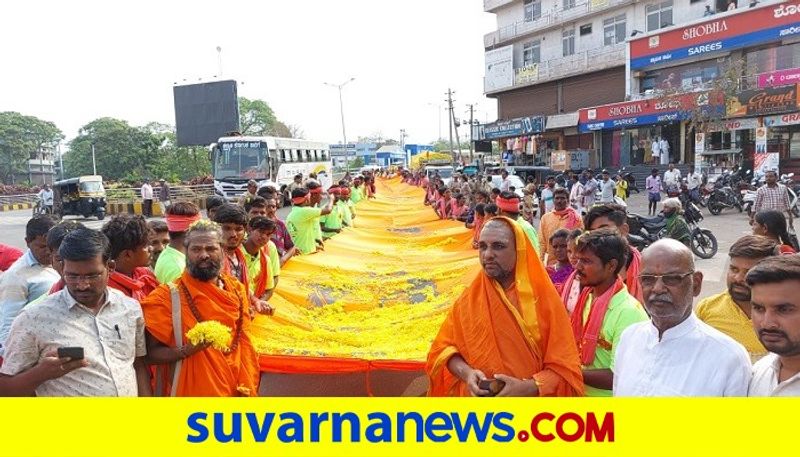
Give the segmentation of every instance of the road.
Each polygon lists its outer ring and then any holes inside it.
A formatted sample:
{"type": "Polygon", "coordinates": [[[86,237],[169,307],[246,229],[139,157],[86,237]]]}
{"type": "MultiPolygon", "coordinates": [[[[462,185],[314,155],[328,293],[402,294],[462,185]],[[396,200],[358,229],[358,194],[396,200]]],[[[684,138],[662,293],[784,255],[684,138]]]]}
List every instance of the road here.
{"type": "MultiPolygon", "coordinates": [[[[719,242],[719,252],[714,258],[706,260],[696,259],[696,267],[704,273],[704,279],[701,298],[721,292],[726,289],[725,272],[727,268],[727,252],[731,245],[742,236],[751,233],[747,217],[734,210],[726,210],[719,216],[711,216],[706,209],[701,209],[705,219],[701,225],[713,231],[719,242]]],[[[0,242],[21,248],[25,247],[24,237],[25,226],[31,215],[31,210],[0,212],[0,242]]],[[[629,211],[647,215],[647,203],[645,193],[633,194],[629,202],[629,211]]],[[[93,218],[89,219],[76,218],[88,227],[94,229],[99,229],[104,223],[93,218]]],[[[281,219],[285,218],[291,208],[286,207],[279,210],[278,214],[281,219]]]]}

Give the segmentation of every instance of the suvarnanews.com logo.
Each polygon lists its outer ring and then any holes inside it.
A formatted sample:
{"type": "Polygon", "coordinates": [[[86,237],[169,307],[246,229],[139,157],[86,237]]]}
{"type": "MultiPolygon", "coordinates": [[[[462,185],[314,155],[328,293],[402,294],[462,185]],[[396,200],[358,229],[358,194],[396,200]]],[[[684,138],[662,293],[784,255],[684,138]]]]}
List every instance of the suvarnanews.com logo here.
{"type": "Polygon", "coordinates": [[[189,415],[186,422],[188,428],[187,443],[238,443],[242,442],[319,443],[361,443],[403,443],[486,442],[507,443],[516,440],[523,442],[531,440],[538,442],[615,442],[614,412],[567,412],[556,415],[550,412],[539,412],[525,417],[505,411],[491,412],[434,412],[425,414],[408,411],[390,414],[382,412],[357,413],[353,412],[314,412],[302,414],[293,412],[194,412],[189,415]]]}

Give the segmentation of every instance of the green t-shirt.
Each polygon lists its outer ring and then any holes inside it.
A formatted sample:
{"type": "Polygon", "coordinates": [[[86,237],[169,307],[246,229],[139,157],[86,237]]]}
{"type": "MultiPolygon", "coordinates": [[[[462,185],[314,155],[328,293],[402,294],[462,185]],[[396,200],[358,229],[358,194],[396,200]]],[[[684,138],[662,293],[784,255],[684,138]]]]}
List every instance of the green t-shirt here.
{"type": "Polygon", "coordinates": [[[186,255],[168,245],[159,256],[154,269],[155,275],[160,284],[171,283],[182,275],[186,265],[186,255]]]}
{"type": "Polygon", "coordinates": [[[350,227],[352,226],[352,215],[351,208],[352,202],[348,200],[347,202],[339,200],[336,204],[342,216],[342,220],[344,224],[350,227]]]}
{"type": "MultiPolygon", "coordinates": [[[[331,213],[321,217],[320,221],[326,229],[341,229],[343,221],[343,211],[341,207],[337,204],[332,206],[332,210],[331,213]]],[[[333,237],[337,232],[332,232],[322,231],[322,238],[327,239],[333,237]]]]}
{"type": "Polygon", "coordinates": [[[270,289],[275,287],[275,277],[279,276],[281,271],[280,261],[280,257],[277,248],[273,241],[269,241],[267,247],[268,247],[269,261],[269,266],[271,270],[272,274],[272,278],[269,282],[271,285],[270,289]]]}
{"type": "MultiPolygon", "coordinates": [[[[254,293],[258,278],[261,273],[261,257],[263,250],[259,250],[257,254],[253,256],[249,254],[242,243],[240,249],[243,254],[246,261],[250,286],[250,292],[254,293]]],[[[280,274],[280,260],[277,249],[273,242],[269,241],[267,246],[268,258],[267,260],[269,272],[271,273],[267,279],[266,290],[274,289],[275,285],[275,277],[280,274]]]]}
{"type": "MultiPolygon", "coordinates": [[[[601,327],[600,338],[611,345],[610,349],[603,348],[599,343],[595,351],[595,357],[591,365],[582,367],[586,369],[609,369],[613,368],[615,352],[621,336],[624,330],[631,325],[649,319],[641,304],[624,288],[612,297],[601,327]]],[[[585,396],[600,397],[612,397],[612,391],[593,387],[585,385],[585,396]]],[[[583,322],[587,323],[593,298],[590,294],[583,315],[583,322]]]]}
{"type": "Polygon", "coordinates": [[[364,196],[362,191],[363,187],[353,187],[351,190],[351,194],[350,199],[353,203],[357,203],[362,200],[364,196]]]}
{"type": "Polygon", "coordinates": [[[305,255],[316,252],[316,245],[315,241],[317,234],[321,230],[318,222],[321,214],[321,209],[307,206],[304,207],[294,206],[285,221],[287,229],[295,245],[301,253],[305,255]]]}
{"type": "Polygon", "coordinates": [[[516,223],[523,229],[538,255],[540,251],[538,236],[533,226],[528,222],[521,217],[516,218],[516,223]]]}

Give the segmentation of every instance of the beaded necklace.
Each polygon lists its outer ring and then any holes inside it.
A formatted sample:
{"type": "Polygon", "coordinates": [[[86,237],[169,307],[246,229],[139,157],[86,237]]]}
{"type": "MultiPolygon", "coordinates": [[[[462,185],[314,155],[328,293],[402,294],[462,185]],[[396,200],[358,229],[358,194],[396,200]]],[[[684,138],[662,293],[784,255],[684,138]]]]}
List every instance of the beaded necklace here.
{"type": "MultiPolygon", "coordinates": [[[[231,345],[228,352],[235,351],[238,346],[242,331],[243,323],[243,301],[237,290],[233,290],[239,304],[238,317],[235,324],[235,327],[231,345]]],[[[205,321],[195,304],[194,299],[188,290],[188,289],[182,280],[180,280],[180,286],[183,292],[187,297],[187,302],[190,310],[198,323],[205,321]]]]}

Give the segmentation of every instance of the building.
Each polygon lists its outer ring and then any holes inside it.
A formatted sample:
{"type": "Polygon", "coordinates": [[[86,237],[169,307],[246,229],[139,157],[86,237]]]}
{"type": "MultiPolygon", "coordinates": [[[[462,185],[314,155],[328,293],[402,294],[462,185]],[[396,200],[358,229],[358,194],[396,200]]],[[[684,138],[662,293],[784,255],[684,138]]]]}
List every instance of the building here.
{"type": "Polygon", "coordinates": [[[365,165],[375,164],[378,145],[374,143],[348,143],[346,149],[341,143],[329,145],[333,166],[336,167],[345,168],[347,159],[352,162],[357,158],[361,158],[365,165]]]}
{"type": "MultiPolygon", "coordinates": [[[[598,164],[609,168],[653,162],[650,145],[653,139],[664,138],[670,146],[673,161],[694,162],[695,136],[686,130],[689,111],[702,111],[711,117],[718,110],[724,110],[725,98],[702,85],[721,74],[711,62],[729,55],[732,49],[742,52],[744,42],[761,47],[777,41],[778,46],[789,46],[786,36],[776,37],[774,27],[785,25],[779,32],[789,30],[798,16],[793,8],[784,8],[779,21],[768,20],[767,15],[778,16],[779,1],[763,1],[751,7],[749,0],[740,0],[739,9],[730,12],[724,0],[484,0],[484,10],[496,14],[498,29],[484,37],[485,59],[485,95],[497,99],[499,121],[479,127],[475,139],[497,141],[507,162],[547,166],[553,150],[592,151],[598,164]],[[761,22],[754,32],[751,23],[721,24],[721,18],[756,18],[761,22]],[[668,98],[659,90],[666,86],[673,88],[668,98]],[[708,16],[706,7],[719,13],[708,16]]],[[[761,56],[744,57],[756,65],[787,66],[769,63],[768,51],[761,56]]]]}
{"type": "Polygon", "coordinates": [[[406,164],[411,164],[411,158],[422,152],[430,151],[434,151],[433,145],[411,144],[405,144],[404,147],[406,158],[405,157],[406,164]]]}
{"type": "Polygon", "coordinates": [[[56,173],[57,167],[55,162],[56,154],[54,149],[50,148],[43,148],[38,151],[31,154],[29,160],[27,161],[25,170],[14,174],[15,182],[28,182],[32,185],[36,186],[40,186],[44,184],[52,184],[56,179],[56,173]]]}
{"type": "Polygon", "coordinates": [[[401,165],[405,166],[407,164],[406,159],[406,153],[401,145],[384,145],[376,151],[376,156],[375,165],[383,167],[388,167],[394,165],[401,165]]]}

